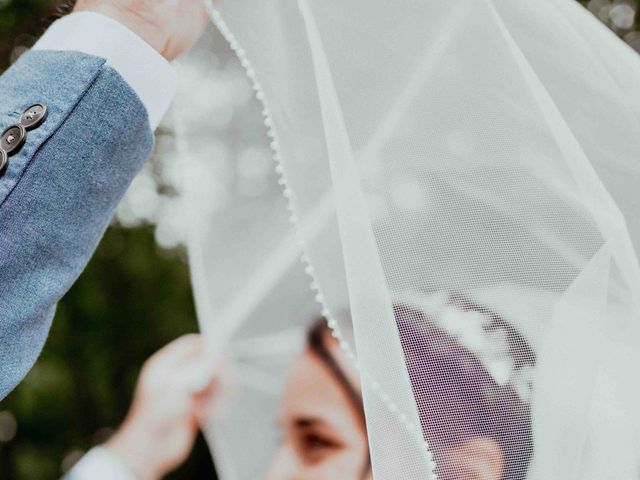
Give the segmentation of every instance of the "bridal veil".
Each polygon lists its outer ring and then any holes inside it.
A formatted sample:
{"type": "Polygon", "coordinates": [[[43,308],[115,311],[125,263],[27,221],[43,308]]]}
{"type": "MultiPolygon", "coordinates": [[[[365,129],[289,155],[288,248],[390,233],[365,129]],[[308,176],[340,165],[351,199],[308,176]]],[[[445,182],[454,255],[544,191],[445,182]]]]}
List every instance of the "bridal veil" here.
{"type": "MultiPolygon", "coordinates": [[[[234,203],[223,211],[208,209],[209,193],[201,182],[186,190],[189,256],[200,323],[213,351],[229,350],[236,386],[226,412],[206,430],[223,480],[260,479],[275,443],[274,413],[286,364],[303,345],[305,329],[313,318],[321,314],[360,376],[373,474],[376,480],[420,480],[436,478],[440,467],[426,431],[459,431],[469,428],[463,414],[449,416],[446,426],[432,423],[408,360],[420,341],[412,337],[427,316],[475,357],[491,378],[480,391],[484,399],[506,390],[527,409],[528,426],[505,423],[486,426],[515,438],[532,452],[519,468],[532,480],[636,480],[640,478],[640,271],[636,252],[640,243],[640,58],[573,0],[321,0],[232,0],[211,10],[212,19],[236,52],[264,108],[264,130],[275,156],[273,186],[256,200],[234,203]],[[399,308],[411,309],[409,328],[397,320],[399,308]]],[[[419,367],[438,370],[437,362],[419,367]]],[[[522,478],[506,472],[503,480],[522,478]]]]}

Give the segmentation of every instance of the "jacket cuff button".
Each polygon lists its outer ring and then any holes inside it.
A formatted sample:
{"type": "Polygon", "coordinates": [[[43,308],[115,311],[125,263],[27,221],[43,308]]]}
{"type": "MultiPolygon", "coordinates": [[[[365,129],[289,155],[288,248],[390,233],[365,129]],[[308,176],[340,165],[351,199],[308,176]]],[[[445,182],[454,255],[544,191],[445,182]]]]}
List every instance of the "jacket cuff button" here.
{"type": "Polygon", "coordinates": [[[9,156],[17,152],[24,144],[26,137],[26,128],[20,124],[14,124],[3,131],[3,132],[0,136],[0,148],[9,156]]]}
{"type": "Polygon", "coordinates": [[[6,171],[7,170],[8,162],[8,157],[6,153],[2,150],[0,150],[0,177],[2,177],[6,171]]]}
{"type": "Polygon", "coordinates": [[[25,127],[26,130],[31,130],[39,127],[46,119],[48,112],[47,107],[43,104],[38,103],[31,106],[24,111],[22,115],[20,120],[20,124],[25,127]]]}

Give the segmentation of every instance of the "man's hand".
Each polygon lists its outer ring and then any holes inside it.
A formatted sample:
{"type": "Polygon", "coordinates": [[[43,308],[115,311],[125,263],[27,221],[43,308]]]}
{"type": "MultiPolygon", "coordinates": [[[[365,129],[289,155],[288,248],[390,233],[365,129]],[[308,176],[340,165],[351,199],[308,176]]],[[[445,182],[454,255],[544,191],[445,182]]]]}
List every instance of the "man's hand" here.
{"type": "Polygon", "coordinates": [[[216,384],[212,378],[213,366],[205,361],[201,336],[193,334],[184,336],[172,342],[150,357],[142,368],[131,408],[122,426],[107,443],[106,447],[119,457],[136,475],[141,480],[157,480],[181,464],[190,452],[201,421],[209,414],[216,384]]]}
{"type": "Polygon", "coordinates": [[[112,18],[123,24],[143,39],[168,60],[172,60],[192,47],[203,32],[208,20],[206,10],[202,0],[78,0],[73,12],[91,11],[103,14],[112,18]]]}

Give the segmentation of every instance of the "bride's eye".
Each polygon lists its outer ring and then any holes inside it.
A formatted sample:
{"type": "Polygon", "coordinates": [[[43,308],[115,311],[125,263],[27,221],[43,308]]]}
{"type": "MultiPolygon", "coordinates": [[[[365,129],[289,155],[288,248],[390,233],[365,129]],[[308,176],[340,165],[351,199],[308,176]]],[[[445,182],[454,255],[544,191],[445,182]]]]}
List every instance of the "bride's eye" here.
{"type": "Polygon", "coordinates": [[[305,445],[310,449],[318,449],[331,448],[336,446],[336,443],[330,440],[319,435],[311,434],[305,435],[305,445]]]}
{"type": "Polygon", "coordinates": [[[312,432],[302,433],[299,439],[298,449],[302,459],[307,463],[316,463],[323,460],[340,448],[340,444],[329,437],[324,435],[312,432]]]}

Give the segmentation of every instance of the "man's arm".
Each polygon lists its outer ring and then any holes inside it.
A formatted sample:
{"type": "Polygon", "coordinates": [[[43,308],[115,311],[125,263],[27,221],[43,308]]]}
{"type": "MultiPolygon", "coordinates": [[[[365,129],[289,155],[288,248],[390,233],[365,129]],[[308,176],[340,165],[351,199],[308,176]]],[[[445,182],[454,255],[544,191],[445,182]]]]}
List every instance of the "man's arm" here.
{"type": "MultiPolygon", "coordinates": [[[[11,142],[2,144],[9,154],[0,179],[0,399],[7,395],[31,368],[45,341],[56,304],[79,276],[97,245],[119,200],[152,149],[153,139],[149,117],[154,103],[147,109],[143,100],[148,91],[122,62],[123,51],[108,52],[115,39],[93,36],[90,28],[86,44],[102,45],[97,54],[81,53],[70,48],[35,50],[24,55],[0,78],[0,132],[16,124],[11,142]],[[42,123],[28,131],[19,126],[29,122],[21,115],[35,103],[46,107],[47,115],[42,123]],[[26,132],[24,143],[20,138],[26,132]]],[[[198,23],[198,34],[205,26],[200,0],[160,0],[153,2],[138,0],[82,0],[75,8],[99,12],[124,25],[155,51],[172,57],[189,46],[195,39],[193,29],[188,32],[182,30],[198,23]]],[[[128,65],[140,64],[143,68],[150,57],[130,58],[128,65]]],[[[74,31],[68,37],[82,41],[74,31]]]]}

